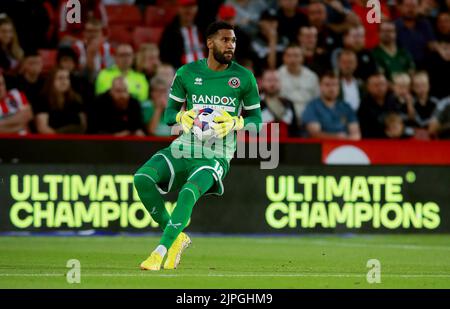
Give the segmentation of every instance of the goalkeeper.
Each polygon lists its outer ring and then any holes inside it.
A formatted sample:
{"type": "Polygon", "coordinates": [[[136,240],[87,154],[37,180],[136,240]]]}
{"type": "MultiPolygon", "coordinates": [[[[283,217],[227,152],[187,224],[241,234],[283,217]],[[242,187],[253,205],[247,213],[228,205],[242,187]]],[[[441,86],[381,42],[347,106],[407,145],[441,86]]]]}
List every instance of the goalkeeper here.
{"type": "Polygon", "coordinates": [[[261,122],[260,100],[256,80],[250,71],[233,61],[236,42],[233,26],[223,22],[214,22],[208,26],[206,33],[208,52],[208,57],[185,65],[178,69],[170,91],[168,105],[164,115],[165,122],[169,125],[180,124],[184,133],[172,142],[170,146],[157,152],[134,174],[134,183],[140,198],[146,209],[163,230],[163,234],[159,244],[151,254],[140,266],[142,270],[160,270],[165,256],[164,269],[175,269],[179,264],[182,252],[191,242],[188,236],[182,232],[189,220],[194,206],[201,196],[208,194],[222,195],[224,191],[222,181],[228,172],[230,162],[236,149],[236,131],[246,128],[258,130],[261,122]],[[198,110],[207,107],[222,111],[221,115],[215,117],[214,131],[221,147],[213,146],[209,143],[197,141],[191,131],[198,110]],[[177,203],[171,215],[167,212],[162,195],[179,189],[177,203]],[[241,109],[245,111],[245,118],[240,115],[241,109]],[[181,110],[184,104],[186,110],[181,110]],[[195,155],[200,152],[202,156],[195,155]]]}

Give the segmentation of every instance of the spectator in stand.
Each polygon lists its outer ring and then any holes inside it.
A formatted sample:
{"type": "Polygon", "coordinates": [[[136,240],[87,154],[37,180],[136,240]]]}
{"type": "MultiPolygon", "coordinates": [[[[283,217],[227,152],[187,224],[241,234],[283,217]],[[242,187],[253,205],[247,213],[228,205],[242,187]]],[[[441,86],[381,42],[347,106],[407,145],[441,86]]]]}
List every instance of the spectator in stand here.
{"type": "Polygon", "coordinates": [[[350,105],[353,111],[357,112],[359,108],[360,103],[363,93],[364,82],[354,76],[357,66],[357,59],[356,55],[353,51],[344,49],[340,53],[338,57],[338,64],[340,84],[340,92],[339,99],[342,100],[350,105]]]}
{"type": "Polygon", "coordinates": [[[446,139],[450,139],[450,104],[448,104],[450,101],[450,96],[444,100],[448,102],[442,106],[442,109],[437,108],[430,121],[428,131],[431,136],[437,138],[446,139]]]}
{"type": "Polygon", "coordinates": [[[19,40],[17,36],[13,22],[6,14],[2,13],[0,15],[0,67],[3,71],[5,75],[14,74],[18,68],[21,60],[22,60],[24,53],[19,43],[19,40]]]}
{"type": "Polygon", "coordinates": [[[145,125],[147,134],[154,136],[171,136],[171,127],[166,124],[163,119],[165,109],[167,105],[167,95],[169,91],[169,87],[164,79],[157,75],[152,78],[150,85],[150,99],[142,104],[143,121],[145,125]]]}
{"type": "Polygon", "coordinates": [[[149,86],[145,76],[141,73],[134,71],[132,68],[134,54],[133,53],[133,48],[127,44],[121,44],[116,48],[115,61],[115,65],[100,71],[97,78],[95,86],[95,91],[96,95],[103,94],[111,88],[113,79],[119,76],[124,76],[126,80],[129,93],[141,102],[145,101],[148,97],[149,86]]]}
{"type": "MultiPolygon", "coordinates": [[[[349,29],[349,30],[345,32],[343,39],[343,48],[347,49],[352,50],[356,53],[358,62],[358,66],[354,76],[366,81],[369,76],[377,72],[377,68],[376,63],[370,51],[365,48],[365,31],[363,26],[359,25],[349,29]]],[[[337,68],[337,57],[341,49],[339,48],[333,52],[332,57],[332,63],[334,68],[337,68]]]]}
{"type": "Polygon", "coordinates": [[[56,37],[54,31],[53,17],[54,15],[54,4],[59,0],[40,0],[36,1],[12,0],[4,0],[0,2],[0,12],[3,12],[13,20],[17,34],[20,39],[20,43],[23,50],[30,50],[42,48],[52,48],[56,46],[56,37]]]}
{"type": "Polygon", "coordinates": [[[300,117],[309,101],[319,96],[320,93],[319,88],[319,80],[317,75],[312,71],[303,65],[303,58],[302,49],[297,45],[291,45],[284,51],[283,64],[278,70],[281,83],[281,90],[280,95],[292,101],[296,112],[297,119],[301,121],[300,117]]]}
{"type": "Polygon", "coordinates": [[[388,21],[384,21],[379,26],[380,43],[372,52],[374,58],[380,72],[384,73],[387,78],[391,80],[393,74],[402,73],[411,73],[415,70],[415,65],[411,55],[405,49],[397,47],[396,38],[396,32],[395,23],[388,21]]]}
{"type": "Polygon", "coordinates": [[[284,37],[279,37],[277,32],[278,26],[276,11],[274,9],[270,9],[262,13],[259,24],[259,32],[252,42],[253,51],[255,52],[254,67],[258,70],[256,75],[260,75],[265,68],[273,69],[277,68],[281,63],[283,52],[289,43],[288,39],[284,37]]]}
{"type": "Polygon", "coordinates": [[[84,24],[83,38],[79,40],[74,41],[72,47],[75,51],[77,53],[78,59],[79,70],[87,77],[89,81],[94,82],[99,72],[104,69],[114,64],[113,56],[114,52],[113,48],[103,35],[102,23],[99,19],[91,18],[84,24]]]}
{"type": "Polygon", "coordinates": [[[250,36],[255,36],[258,31],[258,27],[260,16],[264,11],[272,7],[267,0],[227,0],[224,4],[230,5],[234,7],[236,11],[236,18],[235,23],[250,36]]]}
{"type": "Polygon", "coordinates": [[[93,83],[90,83],[86,76],[81,73],[77,70],[78,66],[78,58],[76,52],[72,48],[68,47],[59,47],[57,55],[57,67],[62,68],[69,71],[70,75],[70,80],[71,86],[74,91],[82,96],[82,100],[86,105],[88,108],[94,98],[94,87],[93,83]]]}
{"type": "Polygon", "coordinates": [[[156,71],[156,75],[166,81],[166,84],[168,88],[170,88],[176,72],[173,66],[169,64],[162,64],[158,66],[156,71]]]}
{"type": "Polygon", "coordinates": [[[224,21],[229,23],[234,26],[234,30],[237,42],[239,42],[239,48],[236,49],[235,54],[235,58],[238,63],[242,65],[246,61],[250,59],[254,59],[255,56],[252,49],[251,44],[252,38],[243,30],[236,23],[236,10],[233,6],[229,5],[223,5],[219,8],[218,15],[218,20],[224,21]]]}
{"type": "Polygon", "coordinates": [[[57,23],[59,40],[61,44],[66,44],[71,45],[74,41],[82,38],[83,32],[83,25],[85,25],[87,21],[93,18],[101,21],[102,29],[106,29],[108,24],[107,12],[104,5],[101,0],[79,0],[81,9],[81,23],[71,23],[67,17],[68,11],[67,5],[69,0],[59,0],[59,4],[57,14],[55,20],[57,23]]]}
{"type": "Polygon", "coordinates": [[[330,139],[342,139],[359,140],[361,136],[358,120],[356,114],[348,104],[342,100],[338,100],[339,90],[339,79],[335,74],[330,72],[321,76],[320,83],[320,97],[309,102],[304,111],[302,117],[302,121],[306,129],[309,136],[313,138],[330,139]]]}
{"type": "Polygon", "coordinates": [[[430,120],[434,112],[439,101],[436,97],[430,96],[430,87],[429,78],[427,72],[423,71],[419,71],[414,74],[412,78],[412,89],[415,96],[415,101],[414,105],[415,113],[415,123],[416,127],[423,128],[427,128],[430,122],[430,120]]]}
{"type": "Polygon", "coordinates": [[[70,73],[67,69],[57,68],[52,71],[47,78],[42,94],[34,108],[36,125],[37,132],[43,134],[81,134],[85,132],[87,126],[83,103],[81,96],[72,89],[70,81],[70,73]]]}
{"type": "Polygon", "coordinates": [[[29,50],[25,55],[20,66],[19,73],[15,78],[8,80],[9,89],[15,88],[24,93],[29,102],[33,107],[36,102],[38,97],[44,86],[44,79],[42,76],[43,61],[41,55],[35,50],[29,50]]]}
{"type": "Polygon", "coordinates": [[[336,33],[340,34],[344,32],[349,28],[356,25],[360,24],[361,22],[358,15],[352,10],[351,2],[355,0],[346,1],[348,0],[323,0],[323,2],[326,6],[327,12],[327,22],[332,30],[336,33]]]}
{"type": "MultiPolygon", "coordinates": [[[[450,69],[450,12],[445,12],[438,15],[436,27],[437,29],[437,42],[435,50],[430,52],[427,56],[426,64],[425,67],[428,72],[430,77],[431,93],[438,98],[443,98],[450,95],[450,90],[448,86],[448,73],[450,69]]],[[[449,1],[448,0],[450,6],[450,0],[449,1]]]]}
{"type": "Polygon", "coordinates": [[[263,123],[280,123],[280,136],[285,137],[294,137],[299,135],[299,130],[298,123],[294,107],[292,101],[289,100],[280,96],[281,85],[279,75],[276,70],[265,70],[262,76],[261,85],[262,94],[261,109],[262,119],[263,123]]]}
{"type": "MultiPolygon", "coordinates": [[[[198,11],[196,19],[196,23],[200,30],[202,34],[206,33],[206,28],[207,30],[208,25],[217,20],[217,16],[219,12],[220,7],[224,4],[225,0],[198,0],[198,11]]],[[[153,1],[151,0],[142,0],[145,1],[153,1]]],[[[166,3],[165,1],[165,5],[167,5],[166,3]]]]}
{"type": "Polygon", "coordinates": [[[152,43],[148,43],[146,44],[141,44],[138,51],[136,55],[136,71],[143,74],[146,78],[148,82],[155,76],[157,68],[161,65],[160,54],[159,49],[157,45],[152,43]]]}
{"type": "Polygon", "coordinates": [[[297,41],[296,36],[300,28],[300,27],[308,25],[308,20],[306,16],[300,11],[298,5],[300,0],[278,0],[278,9],[277,14],[278,26],[277,31],[279,37],[286,37],[291,44],[297,41]]]}
{"type": "Polygon", "coordinates": [[[393,112],[389,112],[384,118],[384,128],[385,126],[384,132],[385,136],[382,138],[397,139],[404,139],[411,138],[413,132],[408,130],[405,126],[404,122],[400,114],[393,112]]]}
{"type": "Polygon", "coordinates": [[[16,89],[14,89],[7,91],[5,80],[3,75],[1,72],[0,75],[0,133],[5,134],[26,134],[28,131],[28,125],[33,116],[31,108],[24,94],[16,89]]]}
{"type": "Polygon", "coordinates": [[[442,12],[437,16],[436,27],[436,38],[438,42],[450,42],[450,12],[442,12]]]}
{"type": "Polygon", "coordinates": [[[405,124],[409,126],[414,124],[415,116],[414,104],[414,100],[413,96],[411,92],[411,79],[409,75],[405,73],[401,73],[393,75],[393,80],[392,87],[394,96],[396,103],[400,108],[401,113],[405,124]]]}
{"type": "Polygon", "coordinates": [[[65,69],[71,72],[73,72],[77,71],[78,65],[78,58],[76,53],[75,50],[70,47],[60,47],[57,51],[56,61],[56,65],[65,69]]]}
{"type": "Polygon", "coordinates": [[[388,81],[384,75],[380,73],[376,73],[368,78],[367,83],[367,93],[361,102],[358,112],[358,116],[361,128],[363,138],[381,138],[385,137],[385,117],[388,113],[393,112],[401,115],[401,108],[397,105],[393,96],[389,91],[388,81]]]}
{"type": "Polygon", "coordinates": [[[427,49],[433,50],[435,47],[435,34],[429,21],[425,18],[420,17],[418,14],[418,0],[399,0],[400,13],[401,17],[395,21],[397,32],[397,41],[400,47],[405,48],[412,56],[417,67],[421,69],[424,67],[427,49]]]}
{"type": "Polygon", "coordinates": [[[318,42],[317,46],[322,49],[326,51],[330,52],[341,45],[341,40],[339,35],[332,30],[327,21],[327,10],[325,4],[321,1],[315,0],[311,0],[307,8],[307,14],[309,25],[316,28],[318,32],[318,42]]]}
{"type": "Polygon", "coordinates": [[[304,59],[304,65],[313,71],[319,76],[328,71],[331,70],[330,55],[327,51],[321,48],[317,47],[318,37],[318,30],[314,27],[305,26],[300,28],[298,34],[298,42],[303,51],[304,59]]]}
{"type": "Polygon", "coordinates": [[[95,103],[93,108],[90,113],[89,120],[89,132],[96,134],[112,134],[116,136],[126,136],[133,135],[144,136],[141,107],[141,103],[131,96],[127,88],[127,82],[124,76],[116,76],[112,82],[112,86],[109,91],[100,95],[95,103]]]}
{"type": "Polygon", "coordinates": [[[171,63],[176,69],[187,63],[201,59],[205,57],[204,50],[204,46],[201,33],[195,21],[198,10],[197,0],[178,0],[179,9],[178,16],[165,28],[160,41],[160,52],[162,62],[171,63]]]}
{"type": "Polygon", "coordinates": [[[421,15],[425,17],[433,24],[435,23],[437,16],[439,12],[439,8],[441,0],[421,0],[423,1],[419,1],[418,12],[419,15],[421,15]]]}
{"type": "MultiPolygon", "coordinates": [[[[379,44],[379,23],[375,22],[367,17],[375,18],[368,12],[373,11],[373,5],[367,5],[369,0],[354,0],[352,6],[352,11],[356,13],[359,19],[365,30],[366,36],[365,44],[365,48],[372,49],[379,44]]],[[[381,15],[379,20],[383,22],[390,19],[390,14],[389,9],[385,1],[379,1],[378,3],[380,10],[381,15]]]]}

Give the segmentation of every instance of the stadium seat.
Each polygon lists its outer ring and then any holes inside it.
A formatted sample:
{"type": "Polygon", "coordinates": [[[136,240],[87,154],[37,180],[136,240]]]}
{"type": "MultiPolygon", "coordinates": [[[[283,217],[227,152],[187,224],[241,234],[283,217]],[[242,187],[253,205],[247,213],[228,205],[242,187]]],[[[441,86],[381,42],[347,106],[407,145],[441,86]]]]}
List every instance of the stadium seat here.
{"type": "Polygon", "coordinates": [[[177,14],[178,10],[176,7],[164,7],[152,6],[148,6],[145,11],[145,14],[144,18],[146,26],[151,27],[163,27],[170,23],[177,14]]]}
{"type": "Polygon", "coordinates": [[[56,66],[57,58],[57,50],[55,49],[39,49],[39,51],[38,51],[42,58],[43,64],[43,68],[42,70],[44,74],[49,72],[51,70],[56,66]]]}
{"type": "Polygon", "coordinates": [[[162,33],[164,29],[163,27],[137,27],[134,29],[133,36],[133,43],[136,48],[138,48],[141,44],[146,43],[152,43],[159,44],[160,39],[162,35],[162,33]]]}
{"type": "Polygon", "coordinates": [[[129,27],[133,27],[141,24],[142,20],[141,12],[139,10],[136,6],[123,4],[124,5],[109,5],[105,6],[108,18],[109,25],[126,25],[129,27]]]}
{"type": "Polygon", "coordinates": [[[132,32],[128,26],[121,25],[117,25],[113,26],[112,25],[108,27],[109,33],[108,37],[110,42],[115,43],[125,43],[132,44],[133,41],[132,32]]]}

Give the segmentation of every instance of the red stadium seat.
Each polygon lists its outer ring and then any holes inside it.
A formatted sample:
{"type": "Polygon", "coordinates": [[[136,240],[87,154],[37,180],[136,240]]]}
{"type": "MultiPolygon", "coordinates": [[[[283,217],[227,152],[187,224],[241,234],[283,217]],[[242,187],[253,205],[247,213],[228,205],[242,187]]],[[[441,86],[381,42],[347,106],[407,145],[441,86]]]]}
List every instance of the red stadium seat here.
{"type": "Polygon", "coordinates": [[[108,27],[109,33],[108,38],[110,42],[118,44],[119,43],[123,43],[132,44],[133,40],[132,36],[132,32],[128,26],[120,25],[116,25],[114,26],[110,26],[108,27]]]}
{"type": "Polygon", "coordinates": [[[165,7],[151,6],[147,6],[145,13],[145,25],[151,27],[163,27],[170,23],[177,14],[179,10],[175,7],[165,7]]]}
{"type": "Polygon", "coordinates": [[[141,13],[137,7],[133,5],[128,5],[124,4],[122,5],[109,5],[105,6],[108,18],[108,25],[126,25],[132,27],[142,24],[142,18],[141,13]]]}
{"type": "Polygon", "coordinates": [[[44,74],[47,73],[55,67],[57,62],[57,50],[55,49],[39,49],[39,51],[38,51],[42,58],[43,62],[43,68],[42,70],[44,74]]]}
{"type": "Polygon", "coordinates": [[[152,43],[159,44],[160,39],[162,35],[162,33],[164,29],[163,27],[137,27],[134,29],[133,36],[133,43],[136,48],[138,48],[141,44],[146,43],[152,43]]]}

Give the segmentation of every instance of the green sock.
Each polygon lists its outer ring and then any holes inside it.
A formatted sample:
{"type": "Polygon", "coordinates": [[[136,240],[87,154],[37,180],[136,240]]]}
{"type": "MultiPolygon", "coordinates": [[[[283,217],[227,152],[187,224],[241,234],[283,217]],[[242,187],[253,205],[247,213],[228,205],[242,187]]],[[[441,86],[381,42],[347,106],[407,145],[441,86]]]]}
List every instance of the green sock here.
{"type": "Polygon", "coordinates": [[[181,189],[178,196],[177,204],[165,229],[162,237],[160,243],[168,249],[170,248],[177,237],[183,230],[186,226],[191,216],[193,208],[198,199],[211,188],[214,183],[214,179],[210,171],[202,170],[189,179],[185,185],[181,189]]]}
{"type": "Polygon", "coordinates": [[[144,206],[154,220],[159,224],[160,228],[164,231],[169,220],[170,220],[170,216],[165,207],[165,203],[162,197],[160,192],[156,189],[156,184],[160,182],[161,178],[155,170],[151,167],[146,167],[144,166],[137,171],[134,177],[134,183],[139,196],[144,206]]]}

